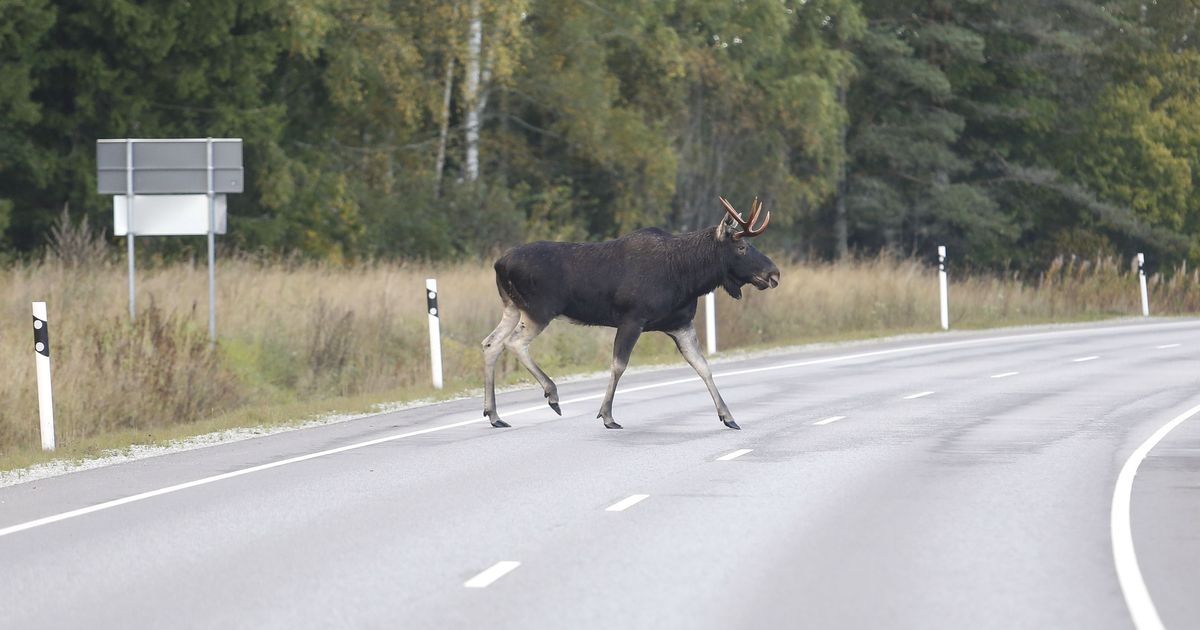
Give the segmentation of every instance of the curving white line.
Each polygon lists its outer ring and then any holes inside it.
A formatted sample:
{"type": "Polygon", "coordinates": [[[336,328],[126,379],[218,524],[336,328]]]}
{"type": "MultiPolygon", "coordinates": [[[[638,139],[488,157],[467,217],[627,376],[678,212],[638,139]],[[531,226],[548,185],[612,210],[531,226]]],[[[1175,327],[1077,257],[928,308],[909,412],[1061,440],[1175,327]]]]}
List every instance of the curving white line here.
{"type": "Polygon", "coordinates": [[[1160,428],[1136,449],[1123,466],[1119,474],[1113,496],[1111,515],[1111,529],[1114,558],[1118,579],[1135,627],[1139,630],[1163,630],[1163,625],[1147,589],[1137,562],[1131,531],[1131,496],[1133,482],[1140,464],[1155,445],[1180,424],[1200,412],[1199,404],[1176,417],[1160,428]]]}
{"type": "MultiPolygon", "coordinates": [[[[486,418],[477,418],[356,443],[165,487],[41,518],[0,529],[0,537],[159,496],[183,490],[282,466],[423,434],[431,433],[483,422],[486,418]]],[[[1079,328],[1067,330],[997,336],[901,347],[843,355],[737,370],[714,374],[716,378],[798,368],[822,364],[939,349],[1045,337],[1070,336],[1115,330],[1128,330],[1139,332],[1158,329],[1193,326],[1195,322],[1169,323],[1132,326],[1108,326],[1079,328]]],[[[698,375],[617,390],[623,393],[640,391],[699,381],[698,375]]],[[[559,401],[562,405],[601,399],[605,394],[599,393],[559,401]]],[[[505,412],[507,417],[546,409],[542,404],[505,412]]]]}

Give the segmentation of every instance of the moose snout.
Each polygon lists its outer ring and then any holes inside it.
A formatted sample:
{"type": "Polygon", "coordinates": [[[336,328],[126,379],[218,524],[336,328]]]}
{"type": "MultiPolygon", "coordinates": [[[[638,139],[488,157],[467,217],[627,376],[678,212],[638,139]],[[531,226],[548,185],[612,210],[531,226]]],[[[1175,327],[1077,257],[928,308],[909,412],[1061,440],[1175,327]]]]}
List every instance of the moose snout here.
{"type": "Polygon", "coordinates": [[[765,290],[769,288],[775,288],[779,283],[780,272],[777,267],[773,267],[761,273],[755,274],[752,278],[752,283],[760,290],[765,290]]]}

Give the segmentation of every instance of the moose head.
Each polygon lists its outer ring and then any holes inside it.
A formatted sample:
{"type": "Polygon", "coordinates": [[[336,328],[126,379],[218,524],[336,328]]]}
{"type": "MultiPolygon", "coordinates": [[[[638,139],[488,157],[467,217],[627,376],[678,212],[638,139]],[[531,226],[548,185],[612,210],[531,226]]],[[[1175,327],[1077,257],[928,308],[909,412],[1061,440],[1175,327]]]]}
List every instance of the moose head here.
{"type": "Polygon", "coordinates": [[[719,197],[727,215],[716,228],[715,237],[722,246],[722,256],[726,272],[721,285],[732,298],[741,299],[741,287],[747,284],[752,284],[760,290],[776,287],[779,283],[780,271],[773,261],[746,240],[759,235],[765,231],[770,219],[769,210],[758,228],[753,227],[762,209],[762,203],[756,196],[753,200],[749,219],[744,219],[726,198],[719,197]]]}

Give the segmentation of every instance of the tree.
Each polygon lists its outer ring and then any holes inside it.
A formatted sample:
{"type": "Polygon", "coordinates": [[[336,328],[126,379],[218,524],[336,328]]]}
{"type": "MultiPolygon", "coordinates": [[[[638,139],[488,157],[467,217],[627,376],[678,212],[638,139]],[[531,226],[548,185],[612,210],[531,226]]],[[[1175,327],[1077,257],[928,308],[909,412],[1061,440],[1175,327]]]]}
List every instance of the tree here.
{"type": "Polygon", "coordinates": [[[55,18],[54,9],[45,1],[0,0],[0,242],[7,240],[3,237],[11,222],[15,198],[20,199],[26,186],[44,179],[44,157],[40,155],[32,137],[32,131],[42,117],[41,108],[32,95],[36,86],[34,62],[34,52],[40,48],[55,18]]]}
{"type": "Polygon", "coordinates": [[[95,140],[114,137],[246,136],[250,164],[263,165],[251,173],[250,196],[258,198],[264,171],[270,172],[271,164],[259,158],[259,147],[271,146],[283,124],[283,108],[268,102],[261,86],[273,69],[281,43],[269,0],[218,0],[202,3],[172,3],[149,5],[124,0],[102,3],[61,1],[50,12],[40,3],[21,3],[15,25],[17,31],[28,34],[16,69],[31,78],[24,91],[27,104],[21,109],[25,126],[18,141],[3,145],[20,148],[0,166],[0,198],[11,199],[13,210],[8,236],[17,248],[28,250],[41,243],[59,209],[68,203],[100,220],[112,203],[95,193],[95,140]]]}

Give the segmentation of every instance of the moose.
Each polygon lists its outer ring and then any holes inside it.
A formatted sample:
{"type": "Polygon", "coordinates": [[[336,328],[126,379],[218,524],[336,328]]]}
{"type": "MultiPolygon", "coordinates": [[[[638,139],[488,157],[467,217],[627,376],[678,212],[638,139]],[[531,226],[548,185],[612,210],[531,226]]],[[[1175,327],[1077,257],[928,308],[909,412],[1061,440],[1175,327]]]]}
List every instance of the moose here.
{"type": "Polygon", "coordinates": [[[719,393],[700,346],[693,322],[699,297],[721,286],[732,298],[741,299],[743,285],[752,284],[761,291],[779,285],[779,268],[747,240],[764,232],[770,219],[769,210],[759,227],[754,227],[763,205],[755,196],[748,221],[723,197],[718,197],[726,212],[718,225],[676,236],[658,228],[645,228],[603,243],[535,242],[512,248],[494,263],[497,286],[505,310],[499,324],[482,342],[485,365],[484,413],[493,427],[510,427],[497,413],[494,388],[496,363],[505,348],[510,349],[541,386],[550,407],[561,416],[557,386],[532,359],[528,345],[555,318],[562,317],[577,324],[616,327],[610,380],[598,415],[607,429],[621,429],[612,414],[613,396],[638,338],[643,332],[661,331],[673,339],[680,353],[706,384],[722,423],[732,429],[740,429],[719,393]]]}

